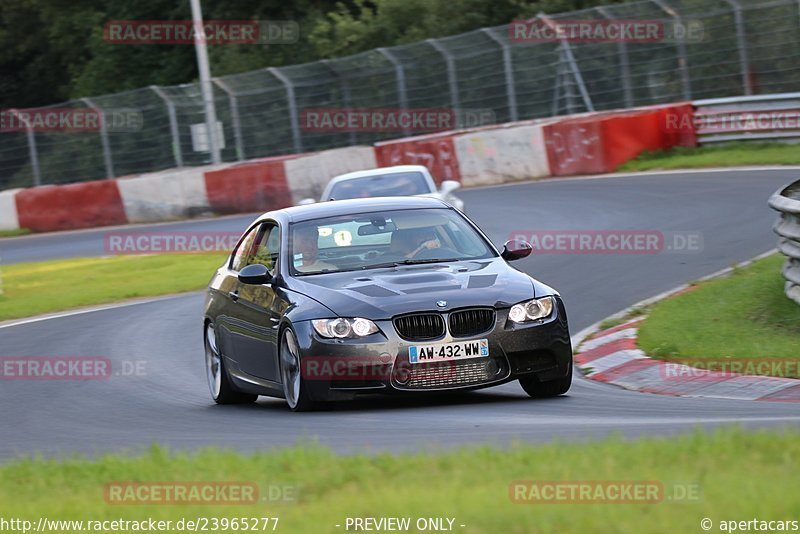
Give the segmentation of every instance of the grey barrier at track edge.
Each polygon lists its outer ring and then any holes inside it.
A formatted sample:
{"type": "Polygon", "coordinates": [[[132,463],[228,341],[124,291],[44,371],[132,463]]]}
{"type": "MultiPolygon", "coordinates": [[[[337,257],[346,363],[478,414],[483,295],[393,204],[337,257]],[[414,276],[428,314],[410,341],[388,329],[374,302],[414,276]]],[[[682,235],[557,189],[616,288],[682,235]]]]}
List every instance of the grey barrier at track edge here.
{"type": "Polygon", "coordinates": [[[798,118],[800,118],[800,92],[694,100],[694,126],[697,136],[697,140],[700,145],[738,141],[791,142],[800,139],[800,130],[798,130],[798,118]]]}
{"type": "Polygon", "coordinates": [[[782,269],[783,274],[786,279],[785,292],[789,298],[800,304],[800,179],[777,191],[769,198],[769,206],[781,213],[780,217],[773,228],[780,238],[778,248],[780,252],[787,256],[787,260],[782,269]]]}

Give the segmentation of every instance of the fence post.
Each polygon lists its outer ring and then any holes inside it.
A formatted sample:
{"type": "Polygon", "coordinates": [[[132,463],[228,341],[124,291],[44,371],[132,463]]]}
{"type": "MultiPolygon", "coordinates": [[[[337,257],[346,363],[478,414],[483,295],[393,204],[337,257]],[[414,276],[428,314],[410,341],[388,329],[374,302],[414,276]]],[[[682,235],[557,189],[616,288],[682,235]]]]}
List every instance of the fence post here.
{"type": "Polygon", "coordinates": [[[103,151],[104,161],[107,179],[114,178],[114,172],[112,156],[108,136],[107,126],[104,113],[102,109],[94,104],[89,98],[83,98],[80,100],[100,115],[101,119],[100,126],[100,134],[103,151]]]}
{"type": "MultiPolygon", "coordinates": [[[[577,84],[586,108],[589,112],[595,111],[589,94],[574,56],[567,37],[564,37],[561,41],[561,45],[563,53],[568,65],[577,84]]],[[[552,28],[554,24],[553,20],[549,18],[543,13],[539,13],[537,17],[541,18],[546,24],[552,28]]],[[[559,64],[562,63],[560,58],[559,64]]]]}
{"type": "Polygon", "coordinates": [[[37,148],[35,140],[35,134],[32,127],[29,123],[26,123],[26,132],[29,148],[29,155],[31,160],[34,186],[40,186],[42,183],[37,148]]]}
{"type": "Polygon", "coordinates": [[[746,39],[746,31],[742,7],[738,0],[725,0],[732,6],[734,13],[741,68],[741,72],[744,92],[748,96],[753,94],[753,90],[751,80],[749,74],[749,57],[746,39]]]}
{"type": "Polygon", "coordinates": [[[177,167],[182,169],[183,163],[182,152],[180,142],[179,131],[176,112],[174,103],[164,91],[159,87],[155,85],[151,85],[150,87],[164,102],[166,106],[170,123],[170,128],[172,139],[173,153],[177,167]]]}
{"type": "MultiPolygon", "coordinates": [[[[351,96],[350,87],[346,80],[346,78],[339,73],[338,69],[334,66],[332,61],[328,59],[324,59],[320,62],[329,70],[330,70],[339,81],[341,85],[342,93],[342,98],[345,108],[348,109],[351,107],[351,96]]],[[[356,145],[357,141],[355,135],[355,131],[351,129],[348,134],[351,146],[356,145]]]]}
{"type": "MultiPolygon", "coordinates": [[[[398,95],[398,102],[400,110],[408,110],[408,105],[404,67],[394,54],[384,47],[375,49],[381,54],[394,66],[395,70],[398,95]]],[[[405,135],[410,135],[410,129],[407,125],[403,130],[405,135]]]]}
{"type": "Polygon", "coordinates": [[[558,48],[559,59],[555,79],[555,85],[553,93],[552,111],[551,116],[558,116],[560,109],[560,102],[562,89],[566,100],[566,112],[568,116],[574,113],[574,107],[573,103],[574,95],[569,73],[570,69],[566,56],[564,47],[562,42],[558,48]]]}
{"type": "Polygon", "coordinates": [[[551,116],[558,116],[560,95],[562,73],[561,60],[561,54],[559,49],[559,65],[556,71],[555,78],[555,82],[553,90],[553,99],[551,109],[551,116]]]}
{"type": "MultiPolygon", "coordinates": [[[[630,108],[634,107],[631,83],[631,79],[629,59],[627,44],[623,39],[617,40],[617,49],[619,58],[622,83],[624,104],[626,108],[630,108]]],[[[606,7],[598,5],[595,9],[605,18],[612,21],[617,19],[610,13],[606,7]]]]}
{"type": "Polygon", "coordinates": [[[25,125],[30,158],[32,167],[33,185],[38,186],[42,185],[39,163],[38,154],[33,127],[25,117],[18,114],[16,109],[11,109],[10,112],[18,117],[25,125]]]}
{"type": "Polygon", "coordinates": [[[573,76],[576,81],[587,111],[591,112],[595,111],[594,107],[578,66],[569,44],[565,39],[562,43],[567,61],[572,71],[573,76]]]}
{"type": "MultiPolygon", "coordinates": [[[[681,73],[683,95],[683,99],[688,101],[692,99],[691,92],[691,83],[688,68],[688,58],[684,36],[676,40],[676,48],[679,56],[678,61],[681,73]]],[[[677,11],[670,6],[666,4],[664,0],[650,0],[654,3],[666,13],[673,18],[676,24],[683,26],[682,17],[677,11]]]]}
{"type": "Polygon", "coordinates": [[[297,109],[295,94],[293,85],[289,79],[275,67],[265,69],[270,73],[284,85],[286,91],[293,141],[294,149],[295,153],[299,154],[303,152],[302,142],[297,109]]]}
{"type": "MultiPolygon", "coordinates": [[[[560,46],[560,64],[566,65],[566,68],[563,73],[563,76],[565,80],[564,89],[566,95],[567,109],[567,114],[571,115],[576,113],[576,108],[574,104],[574,100],[575,96],[573,87],[574,81],[570,79],[570,74],[573,70],[567,54],[567,48],[563,42],[560,46]]],[[[587,108],[587,111],[593,111],[593,109],[587,108]]]]}
{"type": "Polygon", "coordinates": [[[222,79],[216,78],[212,78],[212,82],[216,84],[220,89],[228,95],[229,101],[229,106],[231,110],[231,115],[232,125],[234,133],[237,157],[238,161],[243,161],[245,157],[241,128],[237,97],[234,92],[222,79]]]}
{"type": "Polygon", "coordinates": [[[491,28],[482,28],[481,31],[500,46],[502,51],[504,67],[506,89],[509,109],[509,116],[510,122],[516,122],[518,119],[518,113],[516,95],[514,83],[513,66],[509,45],[494,34],[491,28]]]}
{"type": "Polygon", "coordinates": [[[445,60],[447,69],[449,89],[452,109],[454,113],[458,113],[460,106],[458,91],[458,85],[454,59],[451,53],[436,40],[434,39],[427,39],[426,42],[430,44],[433,48],[441,54],[445,60]]]}

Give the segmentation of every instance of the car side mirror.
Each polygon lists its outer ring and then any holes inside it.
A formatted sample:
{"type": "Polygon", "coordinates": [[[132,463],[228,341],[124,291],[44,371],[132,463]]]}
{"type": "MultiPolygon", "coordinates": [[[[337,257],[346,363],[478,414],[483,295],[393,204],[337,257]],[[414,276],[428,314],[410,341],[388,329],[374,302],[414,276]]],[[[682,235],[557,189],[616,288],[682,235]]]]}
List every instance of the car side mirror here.
{"type": "Polygon", "coordinates": [[[532,251],[532,245],[524,240],[514,239],[506,242],[501,253],[501,257],[507,261],[512,261],[524,258],[530,255],[532,251]]]}
{"type": "Polygon", "coordinates": [[[441,195],[448,195],[452,193],[461,187],[461,185],[459,182],[452,180],[446,180],[441,183],[440,190],[441,195]]]}
{"type": "Polygon", "coordinates": [[[238,275],[239,281],[245,284],[254,285],[261,285],[269,282],[272,278],[266,266],[262,264],[251,264],[241,269],[238,275]]]}

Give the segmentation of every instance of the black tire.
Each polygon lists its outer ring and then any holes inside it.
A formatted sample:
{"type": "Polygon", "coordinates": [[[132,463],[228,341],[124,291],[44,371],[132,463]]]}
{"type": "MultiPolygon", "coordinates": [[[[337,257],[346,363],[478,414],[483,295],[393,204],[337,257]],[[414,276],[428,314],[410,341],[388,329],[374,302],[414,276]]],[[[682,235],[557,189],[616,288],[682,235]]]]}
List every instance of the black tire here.
{"type": "Polygon", "coordinates": [[[558,396],[567,393],[570,388],[572,383],[573,367],[572,361],[570,359],[569,369],[567,375],[561,378],[554,380],[543,382],[538,381],[535,375],[531,375],[526,377],[521,377],[519,380],[521,386],[528,395],[533,398],[546,398],[558,396]]]}
{"type": "Polygon", "coordinates": [[[300,365],[300,356],[295,334],[291,328],[287,327],[281,333],[279,348],[279,356],[281,379],[285,399],[289,408],[295,412],[313,411],[319,407],[318,403],[312,400],[309,395],[308,389],[303,378],[300,365]]]}
{"type": "Polygon", "coordinates": [[[235,389],[230,380],[225,364],[225,359],[218,347],[216,340],[214,325],[212,323],[208,323],[205,330],[204,341],[206,357],[206,369],[210,392],[212,397],[217,404],[246,404],[256,402],[258,395],[241,392],[235,389]]]}

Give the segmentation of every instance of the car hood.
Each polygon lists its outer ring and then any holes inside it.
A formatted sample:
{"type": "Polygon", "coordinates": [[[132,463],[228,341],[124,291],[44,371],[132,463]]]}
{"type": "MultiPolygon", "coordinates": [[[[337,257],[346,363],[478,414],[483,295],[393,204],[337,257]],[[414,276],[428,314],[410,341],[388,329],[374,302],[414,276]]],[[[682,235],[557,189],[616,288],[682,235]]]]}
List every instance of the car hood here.
{"type": "Polygon", "coordinates": [[[443,311],[468,306],[488,306],[503,308],[538,295],[555,294],[552,290],[529,276],[508,266],[504,260],[497,258],[481,260],[404,266],[351,272],[331,273],[292,278],[292,288],[322,303],[339,316],[350,317],[363,317],[376,320],[387,319],[399,314],[420,311],[443,311]],[[437,301],[445,301],[447,306],[437,307],[437,301]]]}

